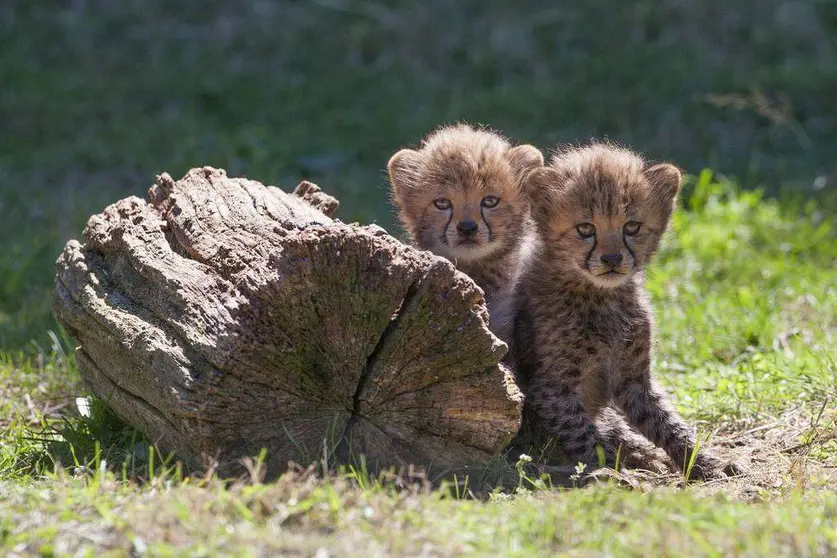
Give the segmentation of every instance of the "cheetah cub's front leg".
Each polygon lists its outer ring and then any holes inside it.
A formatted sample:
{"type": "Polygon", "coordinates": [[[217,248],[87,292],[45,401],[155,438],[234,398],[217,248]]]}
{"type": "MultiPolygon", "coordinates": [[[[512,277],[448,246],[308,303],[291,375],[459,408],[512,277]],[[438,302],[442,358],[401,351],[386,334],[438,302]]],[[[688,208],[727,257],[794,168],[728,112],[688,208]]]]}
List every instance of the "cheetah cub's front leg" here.
{"type": "Polygon", "coordinates": [[[549,433],[558,438],[564,450],[573,462],[595,465],[598,460],[597,445],[604,450],[606,464],[614,464],[616,451],[599,435],[590,413],[585,408],[580,397],[566,380],[572,377],[573,373],[571,366],[563,369],[556,369],[554,375],[539,375],[533,379],[527,390],[528,402],[541,420],[549,433]]]}
{"type": "Polygon", "coordinates": [[[630,424],[656,445],[662,448],[669,456],[676,466],[685,472],[690,470],[692,477],[707,479],[722,476],[740,474],[740,469],[737,465],[725,462],[707,451],[698,452],[694,457],[694,462],[691,471],[689,465],[696,448],[696,438],[693,429],[686,424],[670,405],[665,394],[652,378],[651,371],[650,328],[639,326],[631,348],[625,351],[630,357],[614,380],[614,399],[616,404],[625,414],[630,424]]]}

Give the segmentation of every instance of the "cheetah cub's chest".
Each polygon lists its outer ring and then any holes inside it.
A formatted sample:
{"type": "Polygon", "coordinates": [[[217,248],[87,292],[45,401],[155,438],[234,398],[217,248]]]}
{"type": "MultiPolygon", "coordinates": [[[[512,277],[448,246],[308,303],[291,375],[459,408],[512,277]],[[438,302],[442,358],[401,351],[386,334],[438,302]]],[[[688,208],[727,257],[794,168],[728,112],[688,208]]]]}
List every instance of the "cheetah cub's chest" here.
{"type": "Polygon", "coordinates": [[[579,329],[582,344],[587,354],[596,355],[600,361],[609,360],[618,361],[620,357],[630,345],[635,336],[640,320],[635,312],[627,312],[623,309],[608,307],[592,307],[583,313],[579,329]]]}

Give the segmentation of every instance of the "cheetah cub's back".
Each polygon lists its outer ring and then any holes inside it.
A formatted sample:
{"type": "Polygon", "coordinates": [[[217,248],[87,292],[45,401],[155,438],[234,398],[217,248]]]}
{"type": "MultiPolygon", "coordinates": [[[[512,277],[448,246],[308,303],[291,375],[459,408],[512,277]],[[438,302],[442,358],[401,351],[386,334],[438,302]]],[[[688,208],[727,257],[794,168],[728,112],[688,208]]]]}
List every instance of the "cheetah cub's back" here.
{"type": "Polygon", "coordinates": [[[419,149],[401,149],[387,162],[394,204],[413,245],[446,258],[475,281],[484,290],[491,317],[491,330],[502,339],[509,342],[512,315],[511,300],[513,289],[531,253],[535,238],[526,188],[528,177],[544,164],[542,153],[531,145],[512,146],[505,138],[494,132],[461,124],[440,128],[425,138],[419,149]]]}

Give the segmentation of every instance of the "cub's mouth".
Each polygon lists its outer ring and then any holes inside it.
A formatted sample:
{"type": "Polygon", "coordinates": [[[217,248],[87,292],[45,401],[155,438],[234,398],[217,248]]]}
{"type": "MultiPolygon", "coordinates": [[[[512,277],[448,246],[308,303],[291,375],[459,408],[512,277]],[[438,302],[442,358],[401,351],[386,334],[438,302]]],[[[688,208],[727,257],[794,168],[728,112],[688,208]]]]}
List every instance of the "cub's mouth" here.
{"type": "Polygon", "coordinates": [[[447,251],[449,256],[460,261],[476,261],[490,256],[494,253],[498,246],[495,242],[485,240],[471,239],[459,239],[454,243],[450,244],[447,251]]]}
{"type": "Polygon", "coordinates": [[[465,238],[457,240],[456,247],[476,247],[481,245],[482,243],[481,241],[475,238],[465,238]]]}
{"type": "Polygon", "coordinates": [[[618,286],[625,282],[631,275],[630,271],[612,269],[598,273],[594,273],[588,270],[588,277],[591,282],[603,288],[613,288],[618,286]]]}

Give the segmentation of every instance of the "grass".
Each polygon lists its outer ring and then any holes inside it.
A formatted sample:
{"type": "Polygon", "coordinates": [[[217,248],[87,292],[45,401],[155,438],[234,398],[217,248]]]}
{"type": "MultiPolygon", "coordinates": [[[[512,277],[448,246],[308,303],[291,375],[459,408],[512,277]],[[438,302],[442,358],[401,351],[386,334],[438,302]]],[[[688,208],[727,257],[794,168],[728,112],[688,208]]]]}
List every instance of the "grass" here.
{"type": "Polygon", "coordinates": [[[42,488],[7,487],[6,513],[0,520],[0,548],[37,553],[82,555],[107,551],[157,556],[254,554],[331,555],[440,555],[525,556],[568,552],[576,556],[609,554],[623,556],[673,555],[740,556],[823,556],[837,550],[837,499],[832,492],[803,497],[795,495],[767,504],[744,504],[718,495],[706,497],[664,489],[642,495],[603,487],[567,492],[522,493],[512,496],[497,494],[484,502],[451,498],[445,492],[414,489],[394,493],[380,487],[361,490],[342,477],[325,482],[310,475],[293,473],[272,484],[225,487],[214,481],[201,486],[161,480],[141,489],[128,487],[105,474],[84,479],[59,476],[42,488]]]}
{"type": "Polygon", "coordinates": [[[629,474],[606,478],[582,490],[552,488],[547,479],[523,478],[516,489],[484,492],[466,477],[434,489],[412,477],[370,477],[364,470],[334,470],[325,478],[311,471],[294,470],[273,483],[261,484],[257,465],[250,478],[231,483],[212,478],[184,476],[173,460],[162,459],[96,401],[88,412],[80,413],[75,398],[85,394],[60,338],[38,358],[7,355],[0,365],[0,416],[10,416],[0,432],[0,548],[7,552],[54,554],[132,552],[152,555],[314,553],[411,555],[430,551],[438,554],[515,555],[551,553],[641,555],[820,555],[836,552],[837,480],[837,370],[834,357],[837,347],[837,232],[828,213],[812,204],[793,207],[714,179],[706,172],[696,179],[647,281],[659,321],[658,373],[689,421],[698,422],[716,451],[744,460],[752,470],[741,479],[684,486],[675,479],[629,474]]]}
{"type": "Polygon", "coordinates": [[[784,206],[775,200],[765,200],[759,191],[735,193],[722,183],[713,183],[709,173],[702,173],[687,204],[691,211],[679,211],[674,220],[673,229],[648,280],[648,287],[658,304],[659,338],[658,368],[693,395],[681,400],[681,406],[712,422],[773,415],[787,405],[788,399],[811,404],[830,399],[837,402],[837,380],[834,349],[837,324],[837,246],[834,242],[837,232],[833,217],[812,204],[784,206]],[[712,398],[707,407],[704,395],[712,398]]]}
{"type": "Polygon", "coordinates": [[[831,1],[635,2],[621,11],[607,4],[529,1],[514,4],[340,0],[228,3],[75,1],[56,6],[14,0],[0,4],[0,124],[0,509],[0,553],[11,555],[66,555],[429,554],[707,555],[794,556],[837,554],[837,240],[834,147],[837,143],[837,106],[831,101],[837,80],[837,14],[831,1]],[[659,321],[655,368],[682,413],[717,451],[751,464],[751,472],[739,479],[698,485],[633,473],[610,477],[579,490],[559,490],[540,478],[521,479],[518,488],[486,492],[473,477],[433,489],[409,477],[370,478],[364,470],[331,471],[327,477],[298,469],[267,485],[257,473],[237,483],[184,475],[175,464],[86,393],[69,351],[73,341],[61,337],[50,310],[54,260],[67,238],[78,237],[87,217],[114,200],[142,192],[163,169],[178,177],[193,165],[209,164],[289,189],[301,178],[312,179],[341,200],[340,218],[378,223],[394,231],[382,170],[388,156],[442,122],[460,119],[489,123],[520,140],[546,146],[596,135],[628,143],[656,158],[672,159],[695,174],[647,283],[659,321]]]}

